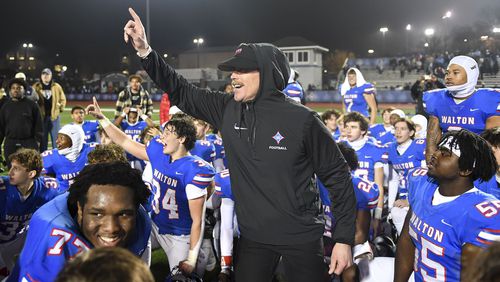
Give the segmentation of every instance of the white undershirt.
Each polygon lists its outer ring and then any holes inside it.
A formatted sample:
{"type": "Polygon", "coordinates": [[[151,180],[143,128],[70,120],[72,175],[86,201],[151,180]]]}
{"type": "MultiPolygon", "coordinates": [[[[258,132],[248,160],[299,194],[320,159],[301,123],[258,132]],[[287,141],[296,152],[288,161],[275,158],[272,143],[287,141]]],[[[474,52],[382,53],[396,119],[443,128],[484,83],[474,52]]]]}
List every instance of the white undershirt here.
{"type": "MultiPolygon", "coordinates": [[[[454,196],[445,196],[441,195],[439,191],[439,186],[434,193],[432,201],[432,205],[435,206],[441,204],[450,202],[462,195],[454,196]]],[[[478,191],[479,190],[475,187],[473,187],[473,188],[465,192],[464,194],[478,191]]]]}
{"type": "Polygon", "coordinates": [[[410,139],[405,142],[401,144],[397,145],[397,150],[400,155],[403,155],[405,152],[409,147],[412,143],[412,141],[414,140],[410,139]]]}

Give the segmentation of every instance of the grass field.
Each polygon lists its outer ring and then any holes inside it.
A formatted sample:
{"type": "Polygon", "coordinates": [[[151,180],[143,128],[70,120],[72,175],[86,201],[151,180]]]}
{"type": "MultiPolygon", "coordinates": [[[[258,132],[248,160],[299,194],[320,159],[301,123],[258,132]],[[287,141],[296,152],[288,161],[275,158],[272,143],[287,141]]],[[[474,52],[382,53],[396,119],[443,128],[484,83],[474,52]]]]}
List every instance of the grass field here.
{"type": "MultiPolygon", "coordinates": [[[[151,269],[156,281],[164,281],[166,276],[169,274],[169,267],[166,256],[161,248],[152,252],[152,258],[151,269]]],[[[65,110],[61,115],[61,126],[72,122],[70,113],[72,106],[79,105],[85,108],[90,102],[78,101],[79,102],[69,101],[65,110]]],[[[310,104],[307,106],[320,113],[328,109],[335,108],[340,110],[341,104],[323,104],[317,103],[315,104],[310,104]]],[[[114,118],[114,103],[106,102],[101,102],[100,105],[105,115],[111,120],[114,118]]],[[[411,115],[414,114],[414,105],[390,105],[403,109],[406,113],[411,115]]],[[[205,274],[204,281],[213,281],[216,277],[215,272],[205,274]]],[[[158,109],[154,111],[153,120],[157,123],[159,123],[158,109]]],[[[159,108],[159,105],[157,102],[154,106],[155,110],[159,108]]],[[[383,109],[389,106],[389,105],[381,105],[380,108],[383,109]]],[[[87,121],[93,119],[91,116],[86,116],[87,121]]],[[[376,121],[381,123],[381,117],[379,116],[376,121]]],[[[0,174],[1,175],[5,175],[8,173],[6,172],[0,174]]]]}

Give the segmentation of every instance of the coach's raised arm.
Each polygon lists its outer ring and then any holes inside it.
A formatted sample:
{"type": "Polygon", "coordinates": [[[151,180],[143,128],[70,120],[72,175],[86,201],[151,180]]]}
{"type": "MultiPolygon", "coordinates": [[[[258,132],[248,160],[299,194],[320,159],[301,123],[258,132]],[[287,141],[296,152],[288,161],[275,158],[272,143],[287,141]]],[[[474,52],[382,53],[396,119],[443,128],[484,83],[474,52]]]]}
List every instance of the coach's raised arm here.
{"type": "Polygon", "coordinates": [[[282,91],[288,82],[290,71],[287,58],[276,46],[266,43],[242,43],[236,49],[233,56],[217,65],[219,69],[231,73],[231,81],[234,91],[230,94],[198,88],[177,74],[148,44],[141,21],[135,12],[129,9],[133,19],[126,24],[124,31],[125,40],[130,41],[142,59],[142,65],[154,82],[164,91],[168,93],[171,103],[190,115],[208,122],[220,130],[225,147],[241,237],[237,249],[238,261],[235,266],[235,281],[269,281],[274,273],[273,267],[282,256],[287,281],[323,281],[326,270],[323,255],[322,237],[324,229],[319,202],[319,192],[312,179],[316,175],[329,191],[336,223],[332,238],[336,244],[333,248],[329,273],[339,274],[352,263],[351,247],[354,243],[355,212],[356,201],[348,167],[334,140],[316,113],[286,97],[282,91]]]}

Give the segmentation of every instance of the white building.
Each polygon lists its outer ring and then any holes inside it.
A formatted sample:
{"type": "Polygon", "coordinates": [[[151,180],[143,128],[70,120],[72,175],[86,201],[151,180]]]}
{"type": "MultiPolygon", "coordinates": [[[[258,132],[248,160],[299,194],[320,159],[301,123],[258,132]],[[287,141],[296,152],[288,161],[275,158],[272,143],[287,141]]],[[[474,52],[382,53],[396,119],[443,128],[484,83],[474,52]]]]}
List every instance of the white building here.
{"type": "Polygon", "coordinates": [[[301,37],[286,37],[273,43],[283,51],[287,57],[291,68],[292,68],[298,71],[300,76],[298,80],[306,90],[307,90],[310,85],[318,89],[322,89],[322,78],[323,68],[322,59],[323,53],[329,52],[329,49],[318,45],[308,40],[301,37]]]}

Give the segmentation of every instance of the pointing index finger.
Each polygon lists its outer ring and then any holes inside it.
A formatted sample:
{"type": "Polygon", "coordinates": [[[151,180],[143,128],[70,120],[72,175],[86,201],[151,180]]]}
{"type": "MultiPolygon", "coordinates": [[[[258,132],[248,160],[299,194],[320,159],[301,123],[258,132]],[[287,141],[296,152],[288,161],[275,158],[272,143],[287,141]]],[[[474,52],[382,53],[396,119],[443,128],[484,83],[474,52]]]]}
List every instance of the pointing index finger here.
{"type": "Polygon", "coordinates": [[[132,8],[129,8],[129,12],[132,17],[134,20],[135,21],[139,24],[143,24],[142,23],[140,18],[132,8]]]}

